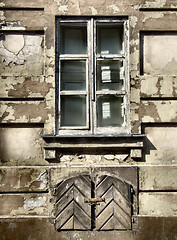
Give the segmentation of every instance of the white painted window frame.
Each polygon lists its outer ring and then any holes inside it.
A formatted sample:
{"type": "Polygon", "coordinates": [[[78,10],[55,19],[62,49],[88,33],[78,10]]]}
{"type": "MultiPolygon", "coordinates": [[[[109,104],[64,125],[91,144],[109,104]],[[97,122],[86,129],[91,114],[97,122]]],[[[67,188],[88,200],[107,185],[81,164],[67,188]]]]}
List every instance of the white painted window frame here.
{"type": "MultiPolygon", "coordinates": [[[[58,81],[57,96],[57,101],[56,108],[57,106],[56,129],[56,135],[95,135],[100,134],[105,135],[109,135],[130,134],[130,119],[129,98],[130,100],[129,91],[129,38],[129,29],[128,25],[129,23],[127,19],[103,18],[95,18],[93,17],[80,19],[76,19],[71,17],[72,18],[66,18],[57,19],[57,32],[59,32],[60,23],[67,23],[71,24],[80,23],[87,23],[87,42],[88,54],[70,54],[60,54],[56,49],[56,56],[58,63],[59,72],[57,77],[58,81]],[[124,23],[124,54],[106,55],[101,55],[96,53],[96,22],[103,23],[124,23]],[[122,110],[124,113],[124,122],[123,126],[119,127],[97,127],[96,95],[101,94],[101,93],[114,95],[119,96],[124,98],[124,106],[122,110]],[[110,59],[123,61],[125,71],[124,86],[124,90],[99,90],[101,91],[96,90],[96,62],[101,59],[108,60],[110,59]],[[87,116],[87,126],[81,127],[60,127],[61,111],[60,96],[70,94],[75,95],[87,95],[87,102],[86,106],[87,116]],[[60,60],[85,60],[87,65],[86,70],[87,71],[86,78],[86,91],[60,91],[60,60]]],[[[56,37],[59,39],[59,36],[56,37]]],[[[56,45],[59,47],[59,44],[56,45]]]]}

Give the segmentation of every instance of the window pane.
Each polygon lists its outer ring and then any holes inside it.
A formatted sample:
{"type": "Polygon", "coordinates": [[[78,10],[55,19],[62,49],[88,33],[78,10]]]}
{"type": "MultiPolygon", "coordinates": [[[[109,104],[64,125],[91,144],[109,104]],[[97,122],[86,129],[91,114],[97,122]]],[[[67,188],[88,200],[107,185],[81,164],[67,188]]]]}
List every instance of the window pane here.
{"type": "Polygon", "coordinates": [[[113,127],[122,126],[124,119],[122,112],[123,102],[123,97],[110,96],[110,95],[108,96],[98,96],[97,99],[97,123],[98,127],[104,127],[111,126],[113,127]]]}
{"type": "Polygon", "coordinates": [[[86,61],[75,61],[67,60],[65,61],[61,61],[61,90],[85,90],[86,88],[86,61]]]}
{"type": "Polygon", "coordinates": [[[97,53],[104,54],[122,54],[123,52],[123,24],[115,24],[117,23],[112,24],[106,23],[108,24],[97,24],[97,53]]]}
{"type": "Polygon", "coordinates": [[[86,54],[87,52],[87,28],[86,24],[75,24],[75,26],[73,26],[65,24],[61,26],[61,32],[60,30],[61,38],[61,53],[64,54],[86,54]]]}
{"type": "Polygon", "coordinates": [[[86,96],[61,96],[61,126],[86,126],[86,96]]]}
{"type": "Polygon", "coordinates": [[[120,90],[123,88],[124,70],[123,66],[123,62],[118,60],[99,60],[101,61],[97,61],[97,90],[101,90],[105,89],[112,90],[120,90]]]}

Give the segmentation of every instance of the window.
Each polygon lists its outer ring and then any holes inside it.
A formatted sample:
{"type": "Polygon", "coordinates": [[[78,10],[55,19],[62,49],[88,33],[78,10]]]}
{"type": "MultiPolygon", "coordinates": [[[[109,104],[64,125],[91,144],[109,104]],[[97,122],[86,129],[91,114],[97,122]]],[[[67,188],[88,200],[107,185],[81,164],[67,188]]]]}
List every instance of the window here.
{"type": "Polygon", "coordinates": [[[57,41],[56,48],[56,60],[57,98],[57,134],[113,134],[128,133],[129,128],[128,119],[128,73],[127,28],[127,20],[87,18],[88,19],[57,19],[56,37],[57,41]]]}

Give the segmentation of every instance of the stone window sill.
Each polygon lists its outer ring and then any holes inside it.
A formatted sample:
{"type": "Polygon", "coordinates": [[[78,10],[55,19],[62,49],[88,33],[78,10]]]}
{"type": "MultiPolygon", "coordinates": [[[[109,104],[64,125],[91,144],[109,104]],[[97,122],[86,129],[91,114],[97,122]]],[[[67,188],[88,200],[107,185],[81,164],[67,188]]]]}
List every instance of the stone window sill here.
{"type": "Polygon", "coordinates": [[[60,157],[64,154],[81,154],[85,152],[100,154],[102,152],[106,153],[111,152],[129,152],[132,158],[138,159],[141,158],[142,151],[144,143],[144,139],[145,135],[143,134],[134,134],[130,135],[121,135],[113,136],[93,135],[83,136],[81,135],[77,136],[45,135],[41,135],[45,142],[44,148],[45,152],[45,160],[50,161],[59,161],[60,157]]]}

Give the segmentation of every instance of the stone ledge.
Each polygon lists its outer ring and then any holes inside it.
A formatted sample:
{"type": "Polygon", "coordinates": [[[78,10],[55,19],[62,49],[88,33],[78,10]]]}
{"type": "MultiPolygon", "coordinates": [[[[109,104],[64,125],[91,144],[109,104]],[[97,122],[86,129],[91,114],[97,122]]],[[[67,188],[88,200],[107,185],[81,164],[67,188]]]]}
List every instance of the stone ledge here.
{"type": "Polygon", "coordinates": [[[79,150],[88,151],[92,150],[93,151],[112,151],[116,152],[121,150],[123,154],[128,152],[126,151],[134,150],[134,153],[136,152],[140,153],[138,155],[132,153],[132,158],[141,158],[140,154],[142,149],[144,145],[144,139],[145,135],[141,134],[139,135],[129,135],[107,136],[98,135],[78,136],[64,136],[44,135],[42,136],[46,143],[44,147],[45,151],[45,159],[50,161],[51,160],[57,160],[62,153],[62,152],[67,150],[68,151],[76,152],[79,150]]]}

